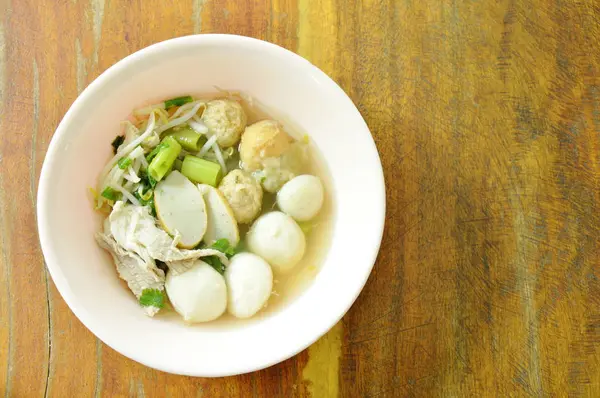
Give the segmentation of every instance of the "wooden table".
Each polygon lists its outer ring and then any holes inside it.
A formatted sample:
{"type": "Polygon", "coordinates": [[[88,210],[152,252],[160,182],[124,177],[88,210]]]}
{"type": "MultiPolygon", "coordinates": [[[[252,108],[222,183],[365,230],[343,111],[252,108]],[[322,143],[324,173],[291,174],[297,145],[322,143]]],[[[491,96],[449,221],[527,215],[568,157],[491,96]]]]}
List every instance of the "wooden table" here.
{"type": "Polygon", "coordinates": [[[272,0],[265,2],[230,0],[196,0],[172,2],[161,0],[0,0],[0,395],[10,397],[124,396],[167,397],[325,397],[600,396],[600,187],[600,3],[592,0],[386,1],[272,0]],[[383,162],[387,184],[387,223],[378,262],[361,296],[342,321],[312,347],[288,361],[256,373],[223,379],[201,379],[164,374],[134,363],[100,343],[70,312],[46,272],[36,233],[35,198],[41,164],[54,129],[80,91],[109,66],[130,53],[160,40],[199,32],[228,32],[269,40],[301,54],[334,78],[355,102],[371,128],[383,162]]]}

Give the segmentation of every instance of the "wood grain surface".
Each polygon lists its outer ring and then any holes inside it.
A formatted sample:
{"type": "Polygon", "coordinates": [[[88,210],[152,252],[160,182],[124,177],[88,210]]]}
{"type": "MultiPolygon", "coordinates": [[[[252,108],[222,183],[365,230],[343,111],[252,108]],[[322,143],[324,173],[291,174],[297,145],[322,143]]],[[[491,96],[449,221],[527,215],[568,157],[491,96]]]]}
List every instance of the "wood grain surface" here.
{"type": "Polygon", "coordinates": [[[291,0],[250,1],[230,0],[194,0],[173,2],[161,0],[0,0],[0,397],[369,397],[600,396],[600,221],[598,212],[600,204],[600,3],[593,0],[399,0],[395,1],[291,0]],[[236,33],[271,41],[301,54],[334,78],[353,99],[369,125],[381,155],[387,186],[387,222],[379,258],[363,293],[343,320],[316,344],[295,357],[261,372],[222,379],[199,379],[161,373],[132,362],[99,342],[70,312],[46,272],[36,230],[35,199],[40,168],[53,131],[80,91],[105,69],[123,57],[159,40],[200,32],[236,33]]]}

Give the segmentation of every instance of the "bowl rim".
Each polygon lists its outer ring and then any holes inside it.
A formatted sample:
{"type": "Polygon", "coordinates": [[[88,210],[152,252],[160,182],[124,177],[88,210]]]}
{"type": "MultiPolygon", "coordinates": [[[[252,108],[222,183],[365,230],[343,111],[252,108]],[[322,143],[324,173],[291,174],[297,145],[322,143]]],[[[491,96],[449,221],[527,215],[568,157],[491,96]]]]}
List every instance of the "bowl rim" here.
{"type": "Polygon", "coordinates": [[[375,264],[383,236],[386,210],[386,198],[383,167],[372,134],[362,116],[353,102],[337,83],[324,72],[301,56],[276,44],[254,38],[230,34],[195,34],[165,40],[145,47],[125,57],[113,64],[92,81],[77,97],[67,111],[53,134],[44,159],[40,174],[36,204],[37,210],[37,221],[40,243],[46,266],[59,292],[71,310],[84,326],[106,345],[128,358],[151,368],[175,374],[204,377],[219,377],[243,374],[267,368],[290,358],[307,348],[319,339],[341,320],[354,303],[362,291],[375,264]],[[51,188],[49,174],[57,160],[61,142],[66,139],[69,122],[79,111],[93,94],[128,65],[153,53],[162,51],[170,47],[180,45],[184,46],[195,42],[202,44],[225,42],[246,47],[253,46],[260,50],[275,52],[290,58],[297,63],[303,63],[310,68],[311,73],[315,74],[333,89],[346,102],[344,106],[355,111],[360,119],[363,128],[370,133],[368,139],[371,148],[363,148],[374,155],[373,175],[378,181],[379,191],[374,193],[379,199],[380,205],[373,212],[373,231],[377,231],[377,244],[363,250],[368,250],[369,264],[364,264],[360,287],[355,290],[353,297],[348,297],[344,310],[334,318],[330,318],[319,327],[319,332],[304,340],[292,345],[290,350],[270,356],[270,360],[261,362],[248,369],[226,372],[222,371],[211,374],[201,374],[171,367],[158,360],[153,360],[147,356],[142,356],[127,349],[113,339],[92,328],[93,315],[79,306],[77,297],[68,287],[68,283],[61,269],[58,256],[51,244],[51,227],[48,222],[48,209],[42,205],[51,188]]]}

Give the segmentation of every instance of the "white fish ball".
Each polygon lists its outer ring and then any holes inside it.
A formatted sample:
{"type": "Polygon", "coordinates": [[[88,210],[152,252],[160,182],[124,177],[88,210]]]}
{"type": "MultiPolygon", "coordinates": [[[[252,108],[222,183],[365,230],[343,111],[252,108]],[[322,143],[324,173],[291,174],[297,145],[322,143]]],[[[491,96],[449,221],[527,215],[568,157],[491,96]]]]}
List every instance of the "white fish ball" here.
{"type": "Polygon", "coordinates": [[[290,271],[302,258],[304,254],[306,244],[304,234],[296,222],[289,216],[284,213],[278,211],[274,211],[263,215],[256,220],[250,229],[247,234],[247,241],[250,251],[258,255],[264,259],[272,266],[275,273],[284,273],[290,271]]]}
{"type": "Polygon", "coordinates": [[[293,218],[298,221],[309,221],[317,215],[323,205],[324,197],[323,185],[318,177],[310,175],[301,175],[292,179],[283,185],[277,195],[277,204],[281,210],[293,218]]]}
{"type": "Polygon", "coordinates": [[[228,312],[238,318],[248,318],[254,315],[265,305],[271,294],[273,283],[273,276],[271,268],[267,262],[257,255],[250,253],[241,253],[232,257],[231,261],[225,272],[225,276],[228,292],[228,312]]]}
{"type": "Polygon", "coordinates": [[[209,265],[199,260],[196,264],[186,272],[179,274],[168,271],[165,286],[169,299],[175,310],[188,322],[207,322],[218,318],[224,313],[227,306],[227,289],[224,277],[209,265]]]}

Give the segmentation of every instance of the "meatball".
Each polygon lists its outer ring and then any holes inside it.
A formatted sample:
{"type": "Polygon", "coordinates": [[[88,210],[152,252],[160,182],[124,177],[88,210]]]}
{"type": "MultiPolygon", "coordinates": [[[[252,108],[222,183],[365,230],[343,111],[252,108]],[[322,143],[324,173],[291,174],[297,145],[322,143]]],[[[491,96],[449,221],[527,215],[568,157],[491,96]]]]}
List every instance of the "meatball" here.
{"type": "Polygon", "coordinates": [[[251,171],[260,170],[263,166],[263,161],[268,158],[275,158],[281,156],[290,146],[293,141],[291,137],[284,131],[283,127],[279,122],[272,120],[263,120],[247,127],[242,136],[240,147],[240,156],[244,169],[251,171]]]}
{"type": "Polygon", "coordinates": [[[222,180],[219,186],[219,190],[223,193],[230,206],[233,211],[236,221],[242,224],[249,223],[255,219],[260,212],[263,195],[263,191],[260,184],[248,173],[242,170],[236,169],[227,174],[222,180]]]}
{"type": "Polygon", "coordinates": [[[279,190],[281,186],[301,172],[306,156],[306,145],[294,141],[284,130],[281,124],[272,120],[264,120],[247,127],[242,137],[239,149],[242,168],[252,172],[260,177],[263,188],[267,191],[273,193],[279,190]]]}
{"type": "Polygon", "coordinates": [[[222,99],[220,100],[213,100],[208,102],[201,118],[208,128],[210,133],[216,135],[218,145],[224,148],[232,146],[238,142],[243,131],[247,123],[247,117],[242,107],[237,101],[222,99]]]}

